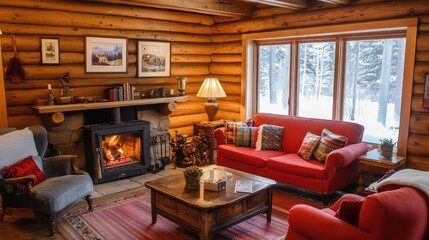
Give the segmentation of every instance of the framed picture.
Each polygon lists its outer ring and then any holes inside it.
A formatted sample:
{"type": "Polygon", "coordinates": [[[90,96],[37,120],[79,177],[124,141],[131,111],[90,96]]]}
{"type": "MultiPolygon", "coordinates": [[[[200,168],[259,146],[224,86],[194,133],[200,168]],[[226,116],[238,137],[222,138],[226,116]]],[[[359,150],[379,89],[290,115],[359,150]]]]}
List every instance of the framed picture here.
{"type": "Polygon", "coordinates": [[[59,64],[60,62],[60,58],[59,39],[57,38],[41,38],[41,60],[42,64],[59,64]]]}
{"type": "Polygon", "coordinates": [[[171,46],[170,42],[141,41],[138,41],[138,67],[137,71],[138,77],[159,77],[170,76],[170,70],[171,64],[170,60],[171,56],[171,46]]]}
{"type": "Polygon", "coordinates": [[[423,100],[423,107],[425,108],[429,108],[429,74],[426,74],[425,79],[424,91],[423,100]]]}
{"type": "Polygon", "coordinates": [[[118,38],[96,37],[86,37],[85,41],[86,53],[85,59],[86,65],[86,73],[126,73],[128,69],[128,62],[127,55],[128,57],[127,38],[118,38]]]}

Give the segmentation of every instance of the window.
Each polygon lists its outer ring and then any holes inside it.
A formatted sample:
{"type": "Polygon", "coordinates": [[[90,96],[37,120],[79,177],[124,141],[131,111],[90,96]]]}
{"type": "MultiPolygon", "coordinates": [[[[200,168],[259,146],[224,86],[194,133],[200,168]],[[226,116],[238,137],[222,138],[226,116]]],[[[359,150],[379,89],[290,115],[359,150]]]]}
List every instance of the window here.
{"type": "Polygon", "coordinates": [[[259,49],[258,85],[258,112],[288,114],[289,108],[288,102],[289,98],[290,64],[290,44],[280,44],[278,45],[271,45],[261,46],[259,49]]]}
{"type": "Polygon", "coordinates": [[[332,119],[333,107],[333,91],[334,83],[335,61],[335,42],[317,42],[313,43],[299,43],[298,62],[298,99],[297,116],[328,119],[332,119]]]}
{"type": "Polygon", "coordinates": [[[311,28],[261,33],[243,34],[243,45],[247,50],[243,55],[246,69],[244,78],[246,94],[243,98],[245,106],[243,117],[251,117],[253,113],[263,112],[308,117],[340,120],[356,122],[365,126],[364,141],[372,143],[379,143],[379,138],[390,137],[398,141],[398,154],[405,156],[409,129],[413,71],[417,28],[417,18],[341,25],[317,28],[311,28]]]}
{"type": "Polygon", "coordinates": [[[346,42],[345,84],[344,89],[343,120],[357,122],[365,126],[364,141],[369,142],[378,143],[380,138],[387,137],[391,137],[397,143],[399,133],[401,101],[403,80],[405,38],[399,38],[391,39],[385,38],[386,39],[368,40],[354,40],[346,42]]]}

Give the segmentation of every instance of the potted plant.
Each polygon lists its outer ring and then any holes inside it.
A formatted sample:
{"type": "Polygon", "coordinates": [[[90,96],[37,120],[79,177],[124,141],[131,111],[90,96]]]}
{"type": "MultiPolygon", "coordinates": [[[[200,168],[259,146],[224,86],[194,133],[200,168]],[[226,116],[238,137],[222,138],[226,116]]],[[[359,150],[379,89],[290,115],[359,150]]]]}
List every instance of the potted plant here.
{"type": "Polygon", "coordinates": [[[392,157],[393,149],[393,148],[396,143],[392,141],[394,140],[391,138],[383,138],[379,140],[380,142],[380,153],[383,157],[390,158],[392,157]]]}
{"type": "Polygon", "coordinates": [[[191,166],[186,168],[185,167],[184,173],[186,184],[186,188],[191,189],[196,189],[199,187],[200,179],[203,173],[202,169],[201,169],[196,166],[191,166]]]}

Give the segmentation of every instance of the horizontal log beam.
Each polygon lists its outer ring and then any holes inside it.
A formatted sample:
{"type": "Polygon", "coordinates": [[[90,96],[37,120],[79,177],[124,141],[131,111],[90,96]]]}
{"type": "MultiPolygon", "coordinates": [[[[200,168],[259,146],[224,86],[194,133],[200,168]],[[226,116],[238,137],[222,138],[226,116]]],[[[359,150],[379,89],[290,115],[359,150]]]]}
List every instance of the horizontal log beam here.
{"type": "Polygon", "coordinates": [[[125,2],[121,0],[89,0],[87,1],[97,2],[119,4],[125,4],[135,6],[140,6],[156,8],[177,10],[182,11],[186,11],[206,14],[224,16],[249,16],[252,10],[252,6],[239,3],[229,0],[218,1],[216,0],[206,0],[182,1],[160,0],[129,0],[125,2]]]}
{"type": "Polygon", "coordinates": [[[242,55],[240,54],[213,54],[211,57],[212,61],[215,62],[221,62],[225,63],[230,62],[242,62],[242,55]]]}
{"type": "Polygon", "coordinates": [[[211,44],[211,49],[213,53],[237,53],[241,54],[242,52],[242,42],[240,41],[236,41],[234,42],[216,43],[211,44]]]}
{"type": "Polygon", "coordinates": [[[0,22],[0,28],[4,35],[12,33],[15,34],[48,35],[55,36],[82,36],[118,37],[116,36],[126,37],[130,39],[153,40],[163,41],[180,42],[210,42],[210,35],[190,34],[169,32],[155,31],[127,30],[104,29],[92,28],[61,27],[57,26],[47,26],[28,24],[13,24],[0,22]]]}
{"type": "Polygon", "coordinates": [[[425,156],[428,155],[427,150],[429,147],[429,136],[425,135],[417,134],[410,133],[408,139],[408,143],[407,152],[408,154],[425,156]]]}
{"type": "Polygon", "coordinates": [[[215,43],[233,42],[237,41],[241,41],[242,39],[242,35],[238,33],[233,33],[235,34],[222,34],[212,35],[211,37],[211,41],[215,43]]]}
{"type": "Polygon", "coordinates": [[[212,74],[217,74],[236,75],[240,75],[242,72],[242,68],[241,63],[211,63],[209,67],[211,75],[212,74]]]}
{"type": "Polygon", "coordinates": [[[82,28],[112,29],[135,30],[145,31],[146,30],[150,31],[154,29],[158,31],[162,31],[186,33],[211,34],[210,26],[188,23],[174,22],[162,20],[113,16],[101,14],[66,12],[62,11],[20,8],[10,7],[0,7],[0,22],[16,24],[22,24],[31,23],[37,25],[82,28]]]}
{"type": "Polygon", "coordinates": [[[239,1],[248,2],[258,3],[260,4],[278,7],[284,8],[297,9],[295,10],[303,9],[307,7],[306,1],[304,0],[241,0],[239,1]]]}
{"type": "Polygon", "coordinates": [[[424,1],[383,1],[374,3],[354,6],[348,5],[340,8],[322,9],[317,11],[299,12],[289,14],[250,19],[241,21],[215,24],[212,27],[213,34],[240,33],[245,33],[270,30],[296,28],[301,27],[316,26],[337,24],[357,22],[386,19],[423,15],[429,13],[429,5],[424,1]]]}
{"type": "Polygon", "coordinates": [[[350,0],[320,0],[318,1],[325,2],[333,4],[345,4],[343,5],[347,4],[350,4],[350,0]]]}
{"type": "Polygon", "coordinates": [[[132,7],[123,5],[100,3],[93,3],[82,1],[58,1],[53,4],[51,0],[21,0],[17,1],[0,1],[0,6],[4,6],[19,7],[35,9],[53,10],[88,13],[93,14],[93,13],[114,16],[122,16],[140,18],[164,20],[180,22],[195,23],[205,25],[212,25],[214,22],[213,17],[208,15],[185,12],[165,10],[161,9],[147,8],[132,6],[132,7]]]}
{"type": "Polygon", "coordinates": [[[421,155],[421,156],[410,154],[407,155],[406,168],[410,168],[425,171],[429,171],[429,154],[421,155]]]}

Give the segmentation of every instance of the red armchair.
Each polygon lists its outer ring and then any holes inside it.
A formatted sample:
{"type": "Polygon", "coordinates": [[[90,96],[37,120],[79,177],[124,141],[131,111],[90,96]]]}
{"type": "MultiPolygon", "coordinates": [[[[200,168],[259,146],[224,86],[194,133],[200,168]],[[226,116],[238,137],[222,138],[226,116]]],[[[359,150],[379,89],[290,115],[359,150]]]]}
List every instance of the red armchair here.
{"type": "Polygon", "coordinates": [[[367,196],[366,198],[352,194],[346,194],[330,207],[320,210],[303,204],[297,205],[291,208],[288,219],[289,227],[286,240],[297,240],[308,239],[329,240],[336,239],[359,240],[367,239],[374,240],[380,240],[384,239],[395,240],[423,240],[429,238],[428,229],[428,215],[429,211],[428,206],[428,197],[420,191],[409,187],[401,187],[396,189],[382,192],[367,196]],[[359,212],[356,226],[348,223],[335,216],[336,213],[339,208],[342,201],[364,201],[359,212]]]}

